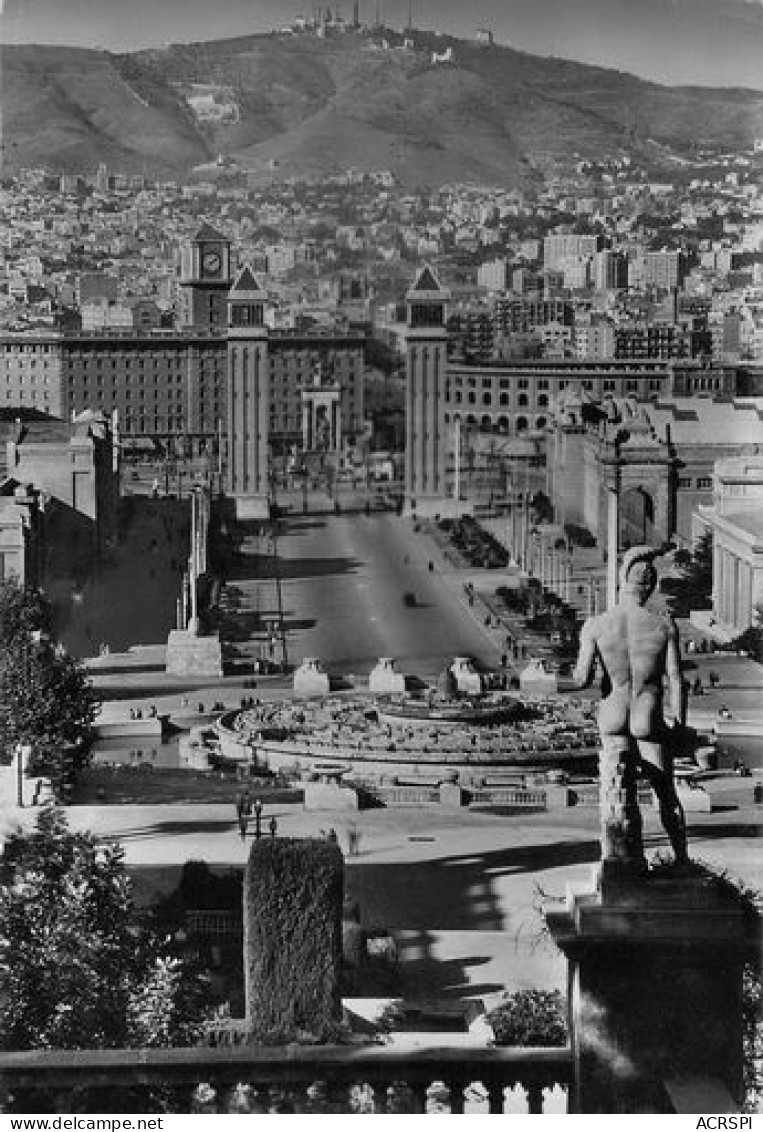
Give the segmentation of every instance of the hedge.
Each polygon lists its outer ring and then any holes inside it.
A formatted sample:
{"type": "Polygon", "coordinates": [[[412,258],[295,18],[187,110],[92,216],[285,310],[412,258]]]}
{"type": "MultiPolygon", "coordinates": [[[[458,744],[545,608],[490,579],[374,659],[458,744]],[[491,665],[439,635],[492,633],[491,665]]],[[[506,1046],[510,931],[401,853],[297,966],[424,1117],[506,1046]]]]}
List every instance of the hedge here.
{"type": "Polygon", "coordinates": [[[255,1041],[327,1040],[341,1018],[340,979],[342,956],[343,857],[337,845],[326,840],[306,839],[264,838],[252,845],[244,880],[244,962],[247,1018],[255,1041]]]}

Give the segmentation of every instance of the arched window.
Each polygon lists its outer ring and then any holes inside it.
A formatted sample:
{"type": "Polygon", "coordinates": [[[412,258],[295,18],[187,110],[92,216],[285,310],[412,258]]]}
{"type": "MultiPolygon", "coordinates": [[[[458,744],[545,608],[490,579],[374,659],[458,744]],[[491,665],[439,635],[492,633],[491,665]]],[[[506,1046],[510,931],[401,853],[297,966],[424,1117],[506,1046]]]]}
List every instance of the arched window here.
{"type": "Polygon", "coordinates": [[[481,419],[481,429],[492,429],[492,419],[489,414],[484,414],[481,419]]]}
{"type": "Polygon", "coordinates": [[[498,428],[501,433],[508,434],[509,430],[509,419],[504,414],[498,418],[498,428]]]}
{"type": "Polygon", "coordinates": [[[528,427],[528,419],[524,416],[518,416],[516,423],[516,431],[521,432],[526,431],[528,427]]]}
{"type": "Polygon", "coordinates": [[[536,418],[535,427],[538,429],[542,429],[546,427],[547,421],[546,416],[540,416],[536,418]]]}

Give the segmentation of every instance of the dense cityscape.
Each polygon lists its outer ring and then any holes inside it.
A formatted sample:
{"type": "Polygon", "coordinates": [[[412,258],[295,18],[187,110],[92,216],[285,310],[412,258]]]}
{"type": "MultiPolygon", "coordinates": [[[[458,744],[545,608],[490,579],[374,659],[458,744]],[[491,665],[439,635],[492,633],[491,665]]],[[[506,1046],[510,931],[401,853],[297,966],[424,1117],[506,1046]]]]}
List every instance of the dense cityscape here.
{"type": "MultiPolygon", "coordinates": [[[[104,161],[6,170],[0,182],[0,787],[0,1111],[7,1113],[755,1113],[763,1095],[758,851],[763,784],[763,130],[742,146],[696,142],[680,158],[648,137],[618,152],[546,154],[516,182],[410,181],[392,164],[292,177],[274,158],[263,172],[226,151],[183,176],[104,161]]],[[[360,38],[366,52],[414,54],[422,72],[458,68],[462,41],[429,33],[361,23],[357,2],[352,17],[321,10],[270,33],[277,42],[360,38]]],[[[196,123],[237,125],[240,105],[233,86],[186,83],[183,96],[196,123]]],[[[494,50],[486,27],[467,49],[494,50]]]]}

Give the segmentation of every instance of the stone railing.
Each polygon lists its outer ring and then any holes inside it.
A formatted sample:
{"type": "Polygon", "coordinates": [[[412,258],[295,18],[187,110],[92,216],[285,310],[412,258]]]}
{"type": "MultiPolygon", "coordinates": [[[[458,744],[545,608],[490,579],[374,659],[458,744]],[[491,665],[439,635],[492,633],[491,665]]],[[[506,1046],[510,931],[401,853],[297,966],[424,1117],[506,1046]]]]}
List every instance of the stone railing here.
{"type": "Polygon", "coordinates": [[[0,1097],[6,1098],[5,1111],[67,1114],[85,1111],[110,1112],[127,1089],[133,1111],[152,1112],[157,1102],[151,1096],[173,1090],[175,1112],[239,1112],[439,1112],[464,1113],[465,1092],[475,1085],[488,1113],[503,1113],[506,1089],[522,1086],[530,1114],[544,1113],[544,1091],[558,1085],[567,1088],[572,1080],[572,1060],[569,1048],[482,1048],[398,1049],[387,1046],[230,1046],[222,1048],[190,1048],[123,1050],[41,1051],[0,1054],[0,1097]],[[87,1094],[87,1109],[81,1107],[85,1090],[87,1094]]]}
{"type": "Polygon", "coordinates": [[[416,806],[440,802],[440,792],[436,786],[395,785],[393,786],[377,786],[367,789],[375,798],[386,806],[403,806],[407,805],[416,806]]]}
{"type": "Polygon", "coordinates": [[[212,937],[242,936],[243,928],[243,922],[241,913],[230,910],[216,910],[192,909],[185,912],[185,927],[188,934],[212,937]]]}
{"type": "Polygon", "coordinates": [[[488,787],[469,791],[469,799],[472,804],[483,805],[506,806],[525,809],[542,810],[547,809],[547,797],[545,791],[533,791],[522,789],[517,789],[494,787],[488,787]]]}
{"type": "MultiPolygon", "coordinates": [[[[570,789],[571,799],[571,805],[579,807],[599,807],[600,801],[600,794],[598,784],[588,784],[581,786],[575,786],[570,789]]],[[[637,798],[640,807],[650,808],[655,806],[655,796],[650,788],[639,788],[637,798]]]]}

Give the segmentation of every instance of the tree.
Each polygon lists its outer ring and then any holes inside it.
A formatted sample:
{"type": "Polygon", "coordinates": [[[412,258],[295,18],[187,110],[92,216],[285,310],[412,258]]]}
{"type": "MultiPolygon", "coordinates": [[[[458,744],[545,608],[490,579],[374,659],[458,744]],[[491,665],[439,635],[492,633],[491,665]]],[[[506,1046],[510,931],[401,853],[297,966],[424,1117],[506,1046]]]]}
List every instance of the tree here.
{"type": "Polygon", "coordinates": [[[30,588],[21,588],[14,579],[5,579],[0,584],[0,647],[4,648],[23,637],[35,633],[48,635],[52,632],[53,618],[51,605],[40,591],[30,588]]]}
{"type": "Polygon", "coordinates": [[[0,1000],[2,1004],[1,1049],[82,1048],[187,1044],[195,1036],[194,1022],[201,1017],[200,982],[190,978],[180,959],[138,922],[133,906],[131,884],[125,870],[122,849],[116,845],[100,846],[91,833],[70,831],[63,813],[47,806],[40,811],[35,829],[28,833],[17,832],[8,838],[0,863],[0,1000]]]}
{"type": "Polygon", "coordinates": [[[738,637],[731,643],[731,647],[747,652],[751,658],[763,664],[763,604],[758,604],[753,613],[753,623],[738,637]]]}
{"type": "Polygon", "coordinates": [[[692,602],[701,602],[705,604],[711,599],[713,584],[713,539],[712,532],[708,530],[699,537],[692,552],[691,561],[686,573],[686,588],[692,602]]]}
{"type": "Polygon", "coordinates": [[[38,591],[21,589],[14,583],[5,583],[0,592],[0,746],[6,759],[10,759],[17,745],[28,745],[32,748],[31,772],[50,775],[57,790],[62,791],[67,781],[82,764],[87,754],[98,701],[81,665],[61,649],[54,646],[47,634],[53,620],[50,604],[38,591]]]}

